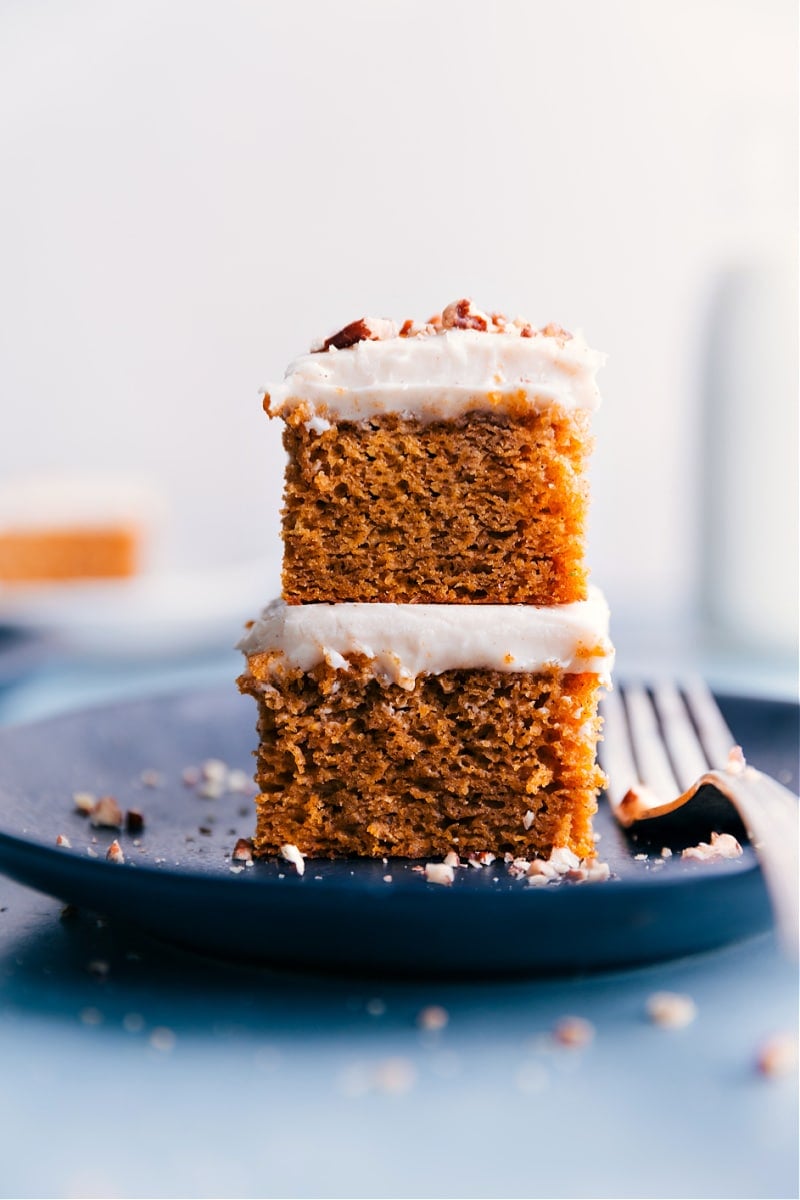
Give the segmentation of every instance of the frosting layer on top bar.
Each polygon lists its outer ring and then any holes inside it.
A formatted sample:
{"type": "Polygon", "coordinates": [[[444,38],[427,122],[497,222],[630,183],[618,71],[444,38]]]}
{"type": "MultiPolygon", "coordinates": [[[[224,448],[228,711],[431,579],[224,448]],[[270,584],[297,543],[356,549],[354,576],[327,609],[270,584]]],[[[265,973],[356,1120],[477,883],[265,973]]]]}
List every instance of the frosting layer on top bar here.
{"type": "Polygon", "coordinates": [[[374,677],[410,689],[419,674],[437,674],[456,669],[481,669],[512,673],[559,669],[568,673],[591,672],[609,680],[615,654],[608,637],[610,612],[600,589],[590,587],[588,600],[550,607],[508,605],[347,603],[288,605],[281,600],[272,601],[237,646],[246,655],[270,655],[269,669],[276,675],[292,668],[307,672],[324,661],[337,670],[346,670],[353,655],[363,656],[372,662],[374,677]]]}
{"type": "Polygon", "coordinates": [[[428,336],[390,338],[360,341],[351,347],[304,355],[291,363],[282,382],[268,390],[266,407],[271,415],[286,415],[299,408],[312,423],[315,416],[331,421],[358,421],[393,412],[425,421],[453,419],[472,411],[537,410],[554,404],[568,411],[579,409],[594,410],[601,401],[595,376],[607,356],[590,348],[580,335],[568,339],[537,333],[529,336],[464,329],[448,329],[428,336]]]}

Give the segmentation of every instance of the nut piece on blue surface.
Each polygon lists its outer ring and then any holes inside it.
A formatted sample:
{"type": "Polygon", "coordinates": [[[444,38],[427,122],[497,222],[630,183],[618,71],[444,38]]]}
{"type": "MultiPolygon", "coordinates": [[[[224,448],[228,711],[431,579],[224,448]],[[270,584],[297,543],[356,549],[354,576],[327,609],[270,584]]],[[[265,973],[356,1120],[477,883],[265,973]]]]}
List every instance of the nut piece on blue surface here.
{"type": "Polygon", "coordinates": [[[110,845],[106,853],[106,859],[111,862],[116,863],[124,863],[125,860],[123,851],[118,841],[115,839],[110,845]]]}
{"type": "Polygon", "coordinates": [[[89,813],[91,825],[96,828],[110,828],[121,829],[123,825],[123,815],[119,805],[114,797],[109,795],[99,797],[89,813]]]}

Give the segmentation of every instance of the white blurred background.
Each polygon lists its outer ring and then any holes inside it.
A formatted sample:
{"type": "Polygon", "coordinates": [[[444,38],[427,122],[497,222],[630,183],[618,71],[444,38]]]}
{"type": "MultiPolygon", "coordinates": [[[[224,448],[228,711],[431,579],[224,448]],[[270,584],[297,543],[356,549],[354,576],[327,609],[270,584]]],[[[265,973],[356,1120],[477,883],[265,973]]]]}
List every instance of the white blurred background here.
{"type": "Polygon", "coordinates": [[[631,654],[692,643],[760,657],[793,670],[797,619],[797,12],[794,0],[344,0],[83,0],[4,0],[0,13],[0,479],[48,468],[114,469],[151,479],[167,500],[167,561],[178,571],[229,573],[262,559],[242,584],[241,608],[251,611],[274,585],[282,464],[279,433],[261,412],[259,391],[317,336],[364,314],[423,317],[464,293],[480,305],[584,330],[591,344],[608,352],[594,463],[591,562],[614,607],[616,640],[631,654]]]}

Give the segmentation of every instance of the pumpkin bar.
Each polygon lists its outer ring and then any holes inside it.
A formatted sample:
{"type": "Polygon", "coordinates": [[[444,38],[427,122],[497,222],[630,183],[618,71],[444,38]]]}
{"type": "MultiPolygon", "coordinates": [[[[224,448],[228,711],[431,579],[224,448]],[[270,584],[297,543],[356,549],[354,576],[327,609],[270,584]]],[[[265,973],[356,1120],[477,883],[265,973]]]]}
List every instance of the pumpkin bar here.
{"type": "Polygon", "coordinates": [[[482,313],[465,300],[457,302],[425,325],[363,320],[352,324],[291,365],[284,380],[264,396],[267,413],[285,420],[284,443],[288,456],[283,507],[283,595],[288,603],[347,602],[514,604],[552,605],[586,599],[588,574],[585,551],[591,413],[600,400],[594,376],[605,357],[555,325],[535,331],[529,324],[482,313]]]}
{"type": "Polygon", "coordinates": [[[258,701],[256,854],[276,854],[288,842],[310,856],[426,856],[456,850],[461,854],[490,852],[529,857],[567,846],[581,858],[593,852],[591,822],[602,777],[594,759],[600,723],[597,713],[598,690],[610,671],[613,654],[608,638],[608,611],[601,593],[591,588],[588,600],[556,607],[468,605],[317,604],[292,606],[279,599],[268,606],[240,643],[248,664],[238,686],[258,701]]]}

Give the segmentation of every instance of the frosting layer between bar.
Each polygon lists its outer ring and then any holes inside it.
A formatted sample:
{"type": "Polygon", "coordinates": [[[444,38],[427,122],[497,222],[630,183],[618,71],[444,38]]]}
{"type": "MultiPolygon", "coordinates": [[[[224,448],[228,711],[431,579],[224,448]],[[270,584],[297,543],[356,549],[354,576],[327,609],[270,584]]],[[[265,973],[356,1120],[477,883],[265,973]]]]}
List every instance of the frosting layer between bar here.
{"type": "Polygon", "coordinates": [[[570,673],[594,673],[608,681],[615,654],[609,638],[609,609],[600,589],[592,586],[587,600],[555,606],[440,604],[433,605],[362,603],[288,605],[280,599],[271,602],[237,645],[246,656],[264,654],[270,657],[269,668],[276,676],[287,669],[310,670],[323,661],[338,670],[347,670],[351,656],[363,656],[372,662],[374,677],[411,688],[417,676],[459,669],[483,669],[511,673],[558,669],[570,673]]]}

